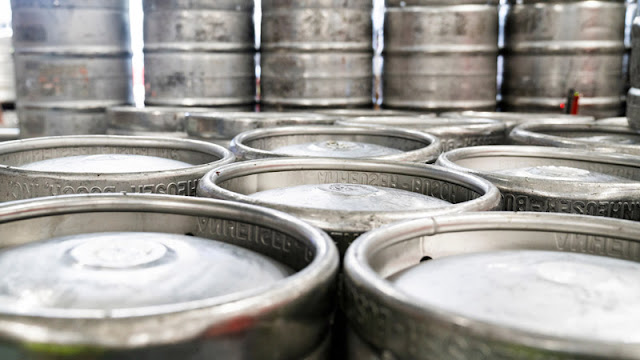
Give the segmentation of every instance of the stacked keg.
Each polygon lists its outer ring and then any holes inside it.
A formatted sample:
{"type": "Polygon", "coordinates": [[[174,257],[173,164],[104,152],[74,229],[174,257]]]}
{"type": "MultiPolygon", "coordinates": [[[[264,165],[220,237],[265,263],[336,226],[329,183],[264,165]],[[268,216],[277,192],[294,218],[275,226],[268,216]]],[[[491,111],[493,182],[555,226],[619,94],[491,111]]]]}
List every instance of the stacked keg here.
{"type": "Polygon", "coordinates": [[[372,0],[347,0],[343,1],[323,0],[262,0],[263,18],[262,23],[261,66],[262,71],[261,86],[262,104],[278,107],[315,107],[366,106],[372,104],[372,0]]]}
{"type": "Polygon", "coordinates": [[[14,0],[12,4],[15,56],[16,86],[17,97],[16,101],[22,137],[51,135],[106,133],[106,118],[103,111],[107,106],[129,103],[131,95],[131,70],[129,40],[128,1],[121,0],[105,2],[97,0],[84,1],[76,0],[42,1],[14,0]]]}
{"type": "Polygon", "coordinates": [[[477,0],[388,0],[385,23],[384,67],[383,78],[383,103],[384,107],[425,109],[434,111],[494,109],[496,104],[498,39],[498,12],[497,1],[477,0]]]}
{"type": "Polygon", "coordinates": [[[505,36],[504,80],[502,91],[503,108],[510,111],[545,112],[559,112],[571,89],[580,94],[580,114],[602,117],[615,116],[621,114],[624,88],[623,61],[624,51],[625,2],[621,0],[575,1],[510,0],[510,6],[506,21],[505,36]]]}
{"type": "Polygon", "coordinates": [[[255,102],[255,54],[253,16],[254,0],[194,1],[165,0],[144,0],[144,42],[146,103],[151,105],[174,106],[216,106],[250,104],[255,102]]]}

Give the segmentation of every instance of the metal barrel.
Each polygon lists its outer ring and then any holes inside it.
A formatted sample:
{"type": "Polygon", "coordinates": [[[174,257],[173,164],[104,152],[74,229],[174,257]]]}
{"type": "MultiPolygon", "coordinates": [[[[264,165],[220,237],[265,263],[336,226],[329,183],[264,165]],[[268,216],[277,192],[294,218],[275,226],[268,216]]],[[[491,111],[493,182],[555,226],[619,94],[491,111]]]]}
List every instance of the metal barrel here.
{"type": "Polygon", "coordinates": [[[153,105],[180,106],[213,106],[251,104],[255,102],[255,59],[253,16],[253,1],[213,1],[145,0],[143,3],[145,15],[144,22],[144,39],[146,103],[153,105]]]}
{"type": "Polygon", "coordinates": [[[625,9],[624,0],[580,1],[559,1],[551,3],[537,0],[520,1],[510,0],[505,29],[504,81],[502,89],[503,108],[508,111],[543,112],[561,112],[561,105],[565,103],[570,89],[580,93],[579,114],[601,117],[617,116],[621,114],[624,91],[624,79],[622,65],[625,48],[624,43],[625,9]]]}
{"type": "Polygon", "coordinates": [[[631,309],[638,306],[636,282],[640,258],[640,224],[627,221],[562,214],[486,212],[425,218],[399,223],[367,233],[354,242],[344,258],[344,286],[341,303],[352,330],[348,359],[510,359],[514,360],[545,359],[637,359],[640,352],[635,331],[637,320],[631,309]],[[612,276],[629,285],[610,287],[612,276]],[[451,270],[443,273],[444,266],[451,270]]]}
{"type": "Polygon", "coordinates": [[[190,113],[186,119],[186,131],[189,137],[219,144],[229,148],[232,139],[238,135],[250,130],[265,128],[276,128],[286,126],[333,125],[337,117],[319,114],[303,112],[285,112],[279,113],[263,112],[259,113],[253,112],[210,112],[206,113],[190,113]]]}
{"type": "Polygon", "coordinates": [[[596,122],[595,124],[576,124],[570,125],[564,124],[560,125],[556,124],[538,124],[522,125],[515,128],[510,135],[510,141],[515,144],[526,145],[533,145],[580,149],[587,150],[596,151],[604,153],[612,153],[636,155],[640,155],[640,132],[632,128],[623,126],[616,126],[600,125],[596,122]]]}
{"type": "Polygon", "coordinates": [[[310,223],[324,230],[333,238],[342,254],[356,237],[365,232],[389,223],[432,215],[474,211],[487,211],[496,209],[499,202],[499,191],[486,180],[459,172],[428,165],[368,160],[315,158],[282,158],[246,161],[220,167],[207,174],[198,184],[198,196],[229,200],[268,207],[286,212],[310,223]]]}
{"type": "Polygon", "coordinates": [[[501,209],[507,211],[553,212],[618,218],[628,220],[640,221],[640,162],[633,156],[595,152],[576,149],[565,149],[537,146],[487,146],[452,150],[442,155],[438,160],[437,165],[485,178],[497,186],[502,195],[501,209]]]}
{"type": "Polygon", "coordinates": [[[635,128],[640,128],[640,49],[640,36],[640,18],[635,16],[632,24],[631,39],[632,49],[630,59],[629,69],[630,77],[630,88],[627,94],[627,111],[626,113],[629,125],[635,128]]]}
{"type": "Polygon", "coordinates": [[[442,151],[440,140],[435,136],[418,131],[387,128],[369,128],[322,126],[293,126],[251,130],[237,135],[232,141],[230,147],[239,160],[249,160],[280,157],[311,157],[369,159],[393,161],[433,163],[442,151]]]}
{"type": "Polygon", "coordinates": [[[16,95],[15,90],[15,75],[13,55],[12,38],[7,36],[0,35],[0,103],[14,103],[16,95]]]}
{"type": "Polygon", "coordinates": [[[344,118],[363,117],[384,117],[401,116],[405,117],[408,116],[435,117],[438,115],[434,113],[415,112],[403,110],[379,109],[344,109],[313,110],[314,112],[331,116],[344,118]]]}
{"type": "Polygon", "coordinates": [[[217,145],[191,140],[165,138],[95,135],[84,136],[45,137],[0,143],[0,201],[7,201],[49,196],[88,193],[153,193],[173,195],[194,196],[199,179],[206,173],[217,166],[233,162],[235,158],[231,152],[217,145]]]}
{"type": "Polygon", "coordinates": [[[269,106],[298,107],[321,107],[366,106],[372,103],[372,81],[373,76],[372,59],[372,0],[350,0],[338,2],[329,0],[313,1],[267,0],[262,2],[261,83],[261,102],[269,106]]]}
{"type": "Polygon", "coordinates": [[[498,1],[441,1],[421,0],[419,1],[392,1],[387,7],[385,16],[384,37],[383,103],[384,107],[421,109],[433,111],[462,110],[494,110],[496,106],[498,39],[498,1]]]}
{"type": "Polygon", "coordinates": [[[586,124],[595,122],[595,117],[582,115],[581,116],[551,113],[534,113],[512,112],[492,112],[470,111],[465,111],[461,112],[449,112],[440,114],[442,117],[457,118],[469,118],[490,119],[502,121],[507,126],[506,130],[507,136],[517,125],[532,123],[541,124],[545,123],[550,124],[586,124]]]}
{"type": "Polygon", "coordinates": [[[15,56],[16,88],[16,103],[20,120],[22,137],[55,135],[91,134],[105,134],[106,128],[105,107],[129,103],[132,99],[131,78],[131,56],[129,46],[129,9],[127,0],[118,0],[106,2],[94,0],[84,1],[77,0],[45,1],[15,0],[12,4],[15,56]],[[62,113],[72,114],[68,122],[64,120],[62,113]]]}
{"type": "Polygon", "coordinates": [[[505,143],[507,134],[505,133],[506,127],[503,122],[497,120],[487,119],[470,118],[422,117],[415,116],[410,117],[392,116],[394,117],[359,117],[337,121],[335,125],[372,128],[396,128],[421,131],[436,136],[441,142],[443,152],[459,148],[484,145],[500,145],[505,143]]]}
{"type": "Polygon", "coordinates": [[[183,199],[147,194],[93,194],[47,198],[8,203],[0,207],[1,244],[0,267],[7,266],[5,281],[20,278],[20,288],[47,293],[47,297],[31,297],[29,309],[24,308],[25,292],[5,283],[0,318],[6,327],[1,336],[0,353],[5,360],[40,359],[121,359],[196,360],[206,358],[255,358],[274,360],[328,358],[331,317],[335,306],[335,282],[339,260],[337,252],[329,237],[321,231],[287,214],[256,206],[197,198],[183,199]],[[32,266],[33,256],[42,259],[41,266],[32,266]]]}

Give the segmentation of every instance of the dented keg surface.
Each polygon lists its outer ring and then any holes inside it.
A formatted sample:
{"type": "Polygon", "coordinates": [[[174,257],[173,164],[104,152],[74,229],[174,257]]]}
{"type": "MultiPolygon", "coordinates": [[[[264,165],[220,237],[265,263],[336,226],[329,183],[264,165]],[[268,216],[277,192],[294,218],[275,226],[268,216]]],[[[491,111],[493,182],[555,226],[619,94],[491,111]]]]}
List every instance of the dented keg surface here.
{"type": "Polygon", "coordinates": [[[267,0],[262,2],[261,81],[261,102],[270,106],[312,107],[366,106],[372,104],[372,79],[373,75],[372,58],[372,13],[373,5],[371,0],[350,0],[337,2],[330,0],[313,1],[267,0]]]}
{"type": "Polygon", "coordinates": [[[640,221],[640,162],[635,156],[602,153],[575,149],[564,149],[548,147],[518,146],[488,146],[453,150],[442,155],[438,160],[437,165],[482,177],[492,182],[502,192],[502,209],[508,211],[525,211],[571,213],[640,221]]]}
{"type": "Polygon", "coordinates": [[[96,108],[91,107],[85,108],[47,108],[23,106],[17,106],[17,113],[19,118],[20,138],[27,138],[83,134],[91,135],[96,134],[106,134],[108,125],[104,108],[100,107],[96,108]]]}
{"type": "Polygon", "coordinates": [[[325,110],[314,110],[314,112],[326,115],[345,118],[360,117],[384,117],[401,116],[406,117],[406,116],[435,117],[438,115],[434,113],[415,112],[402,110],[380,109],[327,109],[325,110]]]}
{"type": "Polygon", "coordinates": [[[0,104],[7,102],[11,103],[15,101],[16,94],[15,93],[15,75],[13,57],[12,38],[0,36],[0,104]]]}
{"type": "Polygon", "coordinates": [[[277,211],[249,205],[203,199],[178,199],[164,196],[133,194],[91,194],[38,199],[9,203],[0,207],[0,231],[3,235],[0,254],[0,268],[4,269],[0,315],[5,330],[1,333],[3,359],[94,359],[175,359],[196,360],[213,358],[308,359],[327,359],[330,321],[334,302],[334,283],[339,261],[336,249],[327,235],[302,221],[277,211]],[[35,266],[34,258],[42,260],[35,266]]]}
{"type": "Polygon", "coordinates": [[[461,1],[453,2],[437,1],[393,1],[387,5],[385,17],[385,32],[383,84],[383,105],[387,107],[416,108],[440,111],[464,109],[469,110],[492,110],[496,107],[498,39],[498,1],[461,1]]]}
{"type": "Polygon", "coordinates": [[[486,211],[495,209],[499,202],[499,191],[486,180],[459,172],[428,165],[367,160],[314,158],[285,158],[247,161],[220,167],[204,176],[198,186],[198,196],[223,199],[264,206],[284,211],[327,231],[337,244],[342,254],[359,234],[388,223],[431,215],[469,211],[486,211]]]}
{"type": "Polygon", "coordinates": [[[373,159],[392,161],[424,162],[433,163],[441,153],[441,142],[437,137],[418,131],[388,128],[384,129],[328,126],[295,126],[252,130],[240,134],[231,141],[231,150],[239,160],[249,160],[279,157],[311,157],[373,159]]]}
{"type": "Polygon", "coordinates": [[[447,151],[458,148],[485,145],[499,145],[505,143],[505,124],[497,120],[488,119],[466,118],[459,118],[427,117],[414,116],[406,117],[395,116],[393,117],[360,117],[337,121],[336,125],[357,127],[380,128],[397,128],[421,131],[434,135],[441,141],[442,147],[442,151],[447,151]]]}
{"type": "Polygon", "coordinates": [[[194,140],[146,137],[98,136],[73,136],[38,138],[0,143],[0,201],[5,201],[48,196],[87,193],[109,193],[118,192],[141,193],[156,193],[174,195],[195,196],[197,183],[202,176],[214,167],[233,162],[234,155],[220,146],[194,140]]]}
{"type": "MultiPolygon", "coordinates": [[[[212,108],[182,107],[149,107],[139,108],[131,106],[120,106],[108,108],[106,113],[109,127],[108,132],[113,135],[125,135],[158,136],[179,137],[186,138],[187,136],[185,123],[187,114],[192,113],[211,112],[212,108]]],[[[216,109],[216,111],[223,111],[223,109],[216,109]]]]}
{"type": "Polygon", "coordinates": [[[216,106],[255,103],[255,77],[253,9],[253,1],[246,0],[236,1],[212,1],[144,0],[145,17],[144,21],[145,35],[145,73],[146,103],[152,105],[183,106],[216,106]]]}
{"type": "Polygon", "coordinates": [[[624,79],[622,65],[624,53],[625,4],[623,0],[595,1],[574,1],[548,2],[539,0],[520,2],[510,0],[510,9],[506,19],[505,34],[504,81],[502,90],[503,108],[509,111],[547,112],[560,111],[560,106],[566,102],[568,89],[573,89],[581,94],[579,114],[607,117],[621,115],[624,95],[624,79]]]}
{"type": "Polygon", "coordinates": [[[130,36],[129,31],[129,0],[121,0],[106,1],[100,0],[69,0],[51,1],[11,0],[14,44],[17,52],[34,53],[92,55],[124,53],[129,53],[130,36]]]}
{"type": "Polygon", "coordinates": [[[637,323],[640,318],[637,278],[640,274],[640,224],[613,219],[596,219],[577,215],[557,214],[485,212],[442,216],[399,223],[367,233],[354,242],[344,258],[344,288],[341,302],[354,334],[348,351],[353,354],[373,354],[372,359],[510,359],[514,360],[545,359],[637,359],[640,352],[637,323]]]}
{"type": "Polygon", "coordinates": [[[538,124],[522,125],[515,128],[510,135],[510,141],[515,144],[547,146],[566,148],[571,148],[582,149],[607,153],[621,153],[635,155],[640,155],[640,132],[629,127],[598,125],[597,122],[593,124],[571,125],[554,125],[538,124]]]}
{"type": "Polygon", "coordinates": [[[546,123],[549,124],[589,124],[595,121],[595,117],[580,115],[580,116],[564,114],[550,113],[535,113],[513,112],[489,112],[467,111],[461,112],[449,112],[441,114],[442,117],[451,118],[475,118],[499,120],[505,123],[507,134],[515,127],[521,124],[533,123],[540,124],[546,123]]]}
{"type": "Polygon", "coordinates": [[[201,140],[224,144],[223,146],[229,147],[232,139],[239,134],[254,129],[306,125],[332,125],[335,121],[336,117],[318,114],[302,112],[264,112],[260,113],[252,112],[211,112],[207,113],[197,113],[189,114],[186,118],[186,126],[187,134],[193,138],[197,138],[201,140]]]}

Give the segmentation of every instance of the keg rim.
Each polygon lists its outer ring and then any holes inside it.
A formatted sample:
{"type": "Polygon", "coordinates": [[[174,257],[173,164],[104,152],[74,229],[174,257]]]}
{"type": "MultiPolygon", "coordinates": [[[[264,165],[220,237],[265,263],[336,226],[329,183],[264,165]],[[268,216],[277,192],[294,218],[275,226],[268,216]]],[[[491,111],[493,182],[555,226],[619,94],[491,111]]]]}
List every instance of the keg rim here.
{"type": "Polygon", "coordinates": [[[492,119],[465,117],[450,117],[392,116],[390,117],[378,116],[380,117],[357,117],[346,119],[336,121],[335,125],[354,127],[379,128],[395,128],[422,131],[427,133],[432,132],[436,136],[446,133],[465,135],[476,135],[480,133],[490,134],[504,132],[506,131],[506,125],[502,122],[498,120],[492,119]],[[425,127],[419,127],[422,123],[425,127]]]}
{"type": "Polygon", "coordinates": [[[116,146],[135,148],[160,148],[164,147],[197,152],[218,157],[220,159],[204,164],[194,164],[186,168],[165,170],[115,173],[82,173],[58,171],[44,171],[28,169],[24,169],[19,166],[12,166],[0,164],[0,170],[9,171],[14,174],[27,176],[56,175],[71,179],[81,179],[86,180],[91,178],[108,179],[125,179],[145,178],[150,175],[177,174],[183,174],[209,170],[210,168],[235,161],[235,156],[228,150],[221,146],[202,141],[188,139],[144,136],[96,135],[73,135],[69,136],[57,136],[33,138],[10,141],[0,143],[0,155],[18,153],[22,151],[45,150],[54,148],[77,147],[116,146]]]}
{"type": "Polygon", "coordinates": [[[409,219],[448,213],[489,210],[497,209],[500,199],[499,189],[483,178],[458,171],[431,165],[373,160],[324,158],[298,158],[292,157],[251,160],[222,166],[207,173],[198,184],[198,196],[228,200],[272,208],[292,214],[322,229],[334,231],[359,233],[384,224],[409,219]],[[418,176],[422,175],[463,186],[480,194],[478,198],[435,208],[423,210],[385,211],[362,211],[309,209],[295,206],[273,204],[269,202],[256,199],[246,195],[223,188],[220,184],[229,180],[257,174],[285,172],[308,171],[308,170],[361,171],[375,171],[381,173],[418,176]]]}
{"type": "Polygon", "coordinates": [[[635,157],[623,154],[600,153],[592,151],[541,146],[507,145],[495,145],[493,146],[483,146],[455,149],[442,154],[437,161],[436,165],[481,177],[496,185],[501,190],[506,189],[517,192],[534,193],[541,196],[556,197],[560,196],[570,199],[583,199],[587,193],[590,199],[610,199],[621,196],[636,194],[640,187],[637,182],[609,182],[605,183],[599,182],[590,182],[583,180],[568,181],[564,184],[550,181],[546,179],[527,178],[520,176],[501,174],[496,174],[490,171],[478,170],[458,165],[457,161],[477,158],[505,156],[539,158],[565,160],[571,160],[627,166],[640,167],[640,161],[635,157]],[[596,192],[595,189],[605,190],[613,185],[617,188],[615,194],[596,192]]]}
{"type": "Polygon", "coordinates": [[[311,111],[314,113],[318,113],[331,116],[335,116],[343,118],[360,117],[364,116],[367,117],[381,116],[385,117],[400,116],[409,116],[432,117],[437,117],[437,113],[427,112],[420,112],[407,110],[385,109],[361,108],[363,109],[355,108],[340,108],[338,109],[318,109],[311,111]]]}
{"type": "Polygon", "coordinates": [[[554,113],[545,113],[509,112],[502,112],[480,111],[467,110],[465,111],[455,111],[442,113],[440,116],[447,117],[467,117],[486,118],[501,121],[508,121],[513,120],[514,117],[522,117],[534,119],[547,119],[560,122],[571,119],[575,119],[576,121],[595,122],[595,117],[584,115],[574,115],[554,113]]]}
{"type": "MultiPolygon", "coordinates": [[[[223,296],[169,304],[117,309],[113,310],[93,310],[87,311],[75,309],[49,308],[30,309],[24,312],[0,313],[0,317],[9,322],[19,320],[25,317],[44,327],[54,328],[67,321],[71,324],[81,320],[84,326],[91,326],[93,330],[88,332],[73,330],[78,338],[60,337],[50,332],[25,333],[24,329],[6,326],[1,335],[19,339],[41,342],[54,341],[58,343],[88,343],[95,346],[135,348],[152,344],[162,344],[188,340],[225,324],[228,320],[242,316],[258,317],[291,306],[302,296],[309,295],[320,285],[329,286],[338,269],[338,254],[334,244],[327,234],[303,221],[292,216],[272,209],[225,201],[190,197],[186,198],[152,194],[84,194],[42,198],[16,201],[0,205],[0,227],[8,223],[36,218],[89,213],[113,212],[167,214],[197,217],[207,216],[231,219],[241,218],[251,223],[264,224],[306,241],[315,251],[314,257],[306,266],[287,277],[272,284],[237,292],[223,296]],[[147,321],[144,331],[150,336],[139,343],[135,341],[122,342],[117,340],[121,335],[110,337],[103,327],[110,323],[128,330],[132,325],[131,321],[147,321]],[[166,332],[157,323],[157,316],[161,316],[165,323],[183,330],[166,332]],[[183,321],[190,320],[199,320],[194,328],[183,321]],[[102,333],[105,337],[95,338],[96,331],[102,333]]],[[[80,229],[75,233],[84,233],[80,229]]]]}
{"type": "MultiPolygon", "coordinates": [[[[436,327],[449,333],[451,338],[472,336],[482,342],[481,346],[491,349],[490,342],[523,346],[544,351],[554,351],[591,356],[636,356],[640,350],[640,344],[626,344],[603,341],[598,342],[579,338],[565,338],[497,325],[417,302],[387,281],[371,264],[375,259],[375,267],[382,268],[395,259],[385,259],[380,254],[391,246],[423,237],[430,237],[450,233],[471,233],[476,231],[511,230],[552,231],[593,235],[594,233],[635,243],[639,242],[640,224],[619,219],[601,218],[594,222],[592,217],[570,214],[525,212],[472,212],[417,219],[391,224],[363,234],[349,247],[343,261],[345,280],[350,290],[377,303],[379,310],[383,310],[387,320],[409,318],[417,324],[436,327]]],[[[418,336],[400,343],[428,341],[418,336]]],[[[385,342],[393,343],[392,335],[388,333],[385,342]]],[[[506,250],[504,244],[496,245],[496,250],[506,250]]],[[[483,241],[469,235],[469,241],[483,241]]],[[[397,266],[403,266],[407,268],[412,264],[404,263],[397,266]]],[[[529,250],[537,250],[532,244],[529,250]]],[[[460,254],[468,252],[461,248],[460,254]]],[[[372,319],[370,325],[378,324],[372,319]]],[[[468,351],[479,350],[469,347],[468,351]]],[[[423,253],[418,258],[427,255],[423,253]]]]}
{"type": "Polygon", "coordinates": [[[232,139],[230,148],[237,158],[248,160],[267,158],[279,158],[296,157],[284,154],[280,154],[269,150],[258,149],[246,145],[246,141],[258,140],[264,138],[282,136],[311,135],[341,135],[392,136],[426,144],[423,147],[397,154],[363,158],[388,161],[434,162],[440,154],[442,146],[440,139],[433,135],[419,131],[400,129],[388,129],[353,127],[321,126],[287,126],[289,127],[271,128],[250,130],[237,135],[232,139]]]}

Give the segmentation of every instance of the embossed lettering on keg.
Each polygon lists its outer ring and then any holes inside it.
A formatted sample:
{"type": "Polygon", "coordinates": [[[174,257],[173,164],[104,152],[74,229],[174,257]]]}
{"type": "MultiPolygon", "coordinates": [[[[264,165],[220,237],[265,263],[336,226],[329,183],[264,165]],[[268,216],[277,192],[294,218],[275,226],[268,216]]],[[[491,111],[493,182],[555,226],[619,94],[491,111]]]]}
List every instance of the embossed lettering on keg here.
{"type": "Polygon", "coordinates": [[[359,234],[392,222],[436,214],[493,210],[499,205],[499,191],[487,181],[477,177],[428,165],[367,160],[315,158],[279,158],[247,161],[220,167],[207,174],[198,184],[198,196],[230,200],[278,209],[296,216],[328,232],[337,244],[342,253],[359,234]],[[400,198],[395,193],[399,191],[406,192],[400,198]]]}
{"type": "Polygon", "coordinates": [[[15,74],[13,57],[12,38],[5,36],[0,36],[0,103],[10,102],[14,102],[16,97],[15,90],[15,74]]]}
{"type": "Polygon", "coordinates": [[[580,114],[602,117],[621,115],[624,90],[624,78],[622,68],[624,50],[625,5],[623,0],[593,1],[560,1],[551,3],[539,0],[521,2],[511,0],[506,20],[505,31],[504,81],[502,89],[503,107],[509,111],[548,112],[561,112],[560,106],[566,101],[568,89],[574,89],[580,93],[580,114]]]}
{"type": "Polygon", "coordinates": [[[635,318],[638,287],[632,279],[637,277],[640,258],[639,224],[613,219],[596,219],[577,215],[487,212],[441,216],[399,223],[367,233],[354,242],[344,258],[345,287],[342,296],[342,305],[353,330],[350,353],[371,354],[376,358],[421,359],[445,358],[510,359],[520,360],[536,358],[585,360],[589,359],[636,358],[640,348],[635,318]],[[464,306],[455,306],[464,299],[464,306]]]}
{"type": "Polygon", "coordinates": [[[224,143],[224,147],[229,147],[232,139],[239,134],[254,129],[304,125],[332,125],[335,121],[336,117],[319,114],[303,112],[210,112],[206,113],[191,113],[186,116],[186,130],[189,137],[217,143],[224,143]]]}
{"type": "Polygon", "coordinates": [[[181,139],[141,137],[107,136],[67,136],[60,137],[37,138],[25,140],[0,143],[0,201],[6,201],[49,196],[88,193],[154,193],[174,195],[195,196],[198,180],[212,168],[235,161],[233,154],[219,146],[203,142],[181,139]]]}
{"type": "Polygon", "coordinates": [[[595,121],[595,117],[580,115],[581,116],[551,113],[534,113],[512,112],[489,112],[467,111],[461,112],[449,112],[441,114],[442,117],[461,118],[475,118],[501,120],[507,126],[506,133],[510,133],[513,128],[521,124],[531,123],[568,124],[577,124],[592,123],[595,121]]]}
{"type": "Polygon", "coordinates": [[[510,140],[515,144],[520,144],[581,149],[606,153],[622,153],[634,155],[640,154],[640,132],[629,127],[600,125],[596,122],[595,124],[574,125],[550,125],[540,124],[522,125],[515,128],[510,135],[510,140]]]}
{"type": "Polygon", "coordinates": [[[231,141],[231,149],[238,158],[244,160],[279,157],[322,157],[345,158],[372,158],[391,161],[434,162],[441,152],[441,144],[439,139],[432,135],[417,131],[398,129],[386,129],[322,126],[299,126],[251,130],[238,135],[231,141]]]}
{"type": "Polygon", "coordinates": [[[505,143],[505,124],[497,120],[488,119],[468,118],[423,117],[417,116],[409,117],[396,116],[392,117],[359,117],[337,121],[336,125],[346,126],[376,128],[397,128],[421,131],[434,135],[442,142],[442,151],[447,151],[458,148],[485,145],[499,145],[505,143]]]}
{"type": "Polygon", "coordinates": [[[3,235],[0,247],[0,268],[4,268],[0,317],[5,327],[1,336],[3,360],[37,359],[52,360],[61,357],[77,360],[95,357],[108,358],[196,359],[216,357],[231,358],[244,357],[274,360],[328,358],[330,321],[334,303],[334,283],[338,265],[337,252],[329,237],[320,230],[281,212],[249,205],[203,199],[178,199],[164,196],[133,194],[102,194],[65,196],[8,203],[0,207],[0,231],[3,235]],[[34,257],[43,259],[37,265],[32,261],[34,257]],[[296,329],[295,339],[288,336],[296,329]]]}
{"type": "Polygon", "coordinates": [[[403,2],[395,1],[388,4],[385,16],[385,35],[383,85],[383,105],[390,107],[429,109],[440,111],[461,109],[494,110],[496,105],[498,38],[498,12],[497,1],[459,1],[455,2],[435,1],[417,1],[403,2]]]}
{"type": "Polygon", "coordinates": [[[488,146],[453,150],[442,155],[438,160],[437,165],[479,176],[492,182],[502,193],[502,209],[506,211],[525,211],[569,213],[640,221],[640,163],[634,156],[601,153],[574,149],[564,149],[548,147],[518,146],[488,146]]]}

